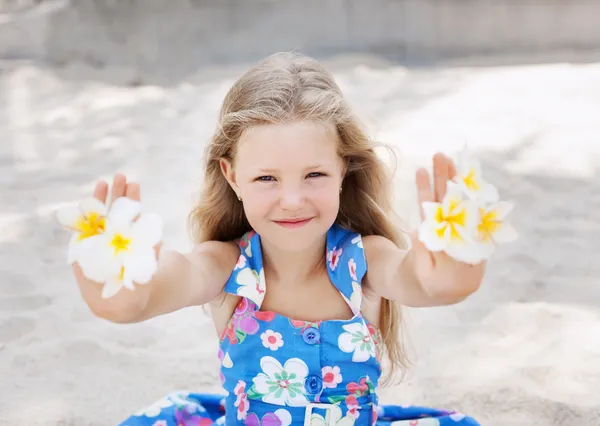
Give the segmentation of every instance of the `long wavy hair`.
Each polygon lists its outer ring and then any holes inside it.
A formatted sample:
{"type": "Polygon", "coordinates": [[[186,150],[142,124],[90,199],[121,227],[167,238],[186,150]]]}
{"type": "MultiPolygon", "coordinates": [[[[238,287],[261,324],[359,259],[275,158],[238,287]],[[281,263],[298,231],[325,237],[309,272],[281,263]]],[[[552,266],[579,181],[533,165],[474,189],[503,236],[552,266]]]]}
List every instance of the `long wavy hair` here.
{"type": "MultiPolygon", "coordinates": [[[[235,160],[237,143],[244,131],[256,125],[309,121],[333,124],[337,131],[340,157],[344,160],[347,171],[344,180],[336,223],[362,235],[380,235],[393,241],[398,247],[405,248],[406,243],[394,219],[392,203],[392,178],[386,165],[375,152],[377,144],[367,136],[331,74],[318,62],[301,54],[284,52],[273,55],[250,69],[236,81],[226,95],[220,111],[218,126],[205,152],[205,185],[199,201],[189,215],[189,228],[195,243],[213,240],[228,241],[240,238],[250,227],[240,202],[223,175],[220,166],[220,159],[235,160]]],[[[384,346],[382,353],[390,364],[389,379],[399,368],[404,372],[408,363],[401,336],[401,313],[398,304],[384,298],[381,303],[379,329],[384,346]]]]}

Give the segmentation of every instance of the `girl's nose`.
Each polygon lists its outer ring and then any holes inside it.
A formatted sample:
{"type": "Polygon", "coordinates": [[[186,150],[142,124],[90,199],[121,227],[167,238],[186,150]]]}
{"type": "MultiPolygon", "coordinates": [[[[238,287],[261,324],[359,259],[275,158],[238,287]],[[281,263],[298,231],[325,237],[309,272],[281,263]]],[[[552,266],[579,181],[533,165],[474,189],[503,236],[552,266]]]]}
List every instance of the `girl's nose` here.
{"type": "Polygon", "coordinates": [[[301,188],[296,186],[288,186],[283,188],[282,188],[280,196],[280,207],[284,210],[293,211],[298,210],[303,207],[304,201],[304,196],[303,192],[301,188]]]}

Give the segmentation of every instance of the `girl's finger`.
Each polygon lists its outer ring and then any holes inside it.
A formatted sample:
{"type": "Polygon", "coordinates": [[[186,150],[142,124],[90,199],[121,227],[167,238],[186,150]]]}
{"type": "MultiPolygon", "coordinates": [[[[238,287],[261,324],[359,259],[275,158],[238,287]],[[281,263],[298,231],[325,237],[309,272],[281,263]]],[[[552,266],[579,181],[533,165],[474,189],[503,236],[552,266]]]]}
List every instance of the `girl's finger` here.
{"type": "Polygon", "coordinates": [[[131,199],[136,201],[140,201],[141,198],[140,193],[140,187],[139,183],[131,182],[127,184],[127,187],[125,196],[131,199]]]}
{"type": "Polygon", "coordinates": [[[119,173],[114,176],[111,194],[111,205],[117,198],[125,196],[126,190],[126,186],[127,184],[125,175],[119,173]]]}
{"type": "Polygon", "coordinates": [[[108,192],[108,183],[105,181],[100,181],[96,184],[93,196],[102,203],[105,205],[108,192]]]}
{"type": "Polygon", "coordinates": [[[434,195],[431,186],[429,174],[427,170],[423,168],[419,168],[416,173],[416,180],[418,200],[421,219],[422,221],[424,218],[424,214],[422,206],[422,202],[430,202],[434,201],[434,195]]]}
{"type": "Polygon", "coordinates": [[[442,201],[447,189],[448,173],[449,171],[447,159],[444,154],[438,153],[433,158],[434,179],[435,187],[435,200],[438,202],[442,202],[442,201]]]}

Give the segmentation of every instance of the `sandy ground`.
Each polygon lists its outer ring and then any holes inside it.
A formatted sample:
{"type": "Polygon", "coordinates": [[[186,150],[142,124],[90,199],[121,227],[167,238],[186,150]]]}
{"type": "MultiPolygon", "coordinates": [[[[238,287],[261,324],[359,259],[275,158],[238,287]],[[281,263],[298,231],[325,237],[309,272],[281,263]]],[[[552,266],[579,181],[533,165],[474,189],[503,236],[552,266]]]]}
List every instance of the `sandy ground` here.
{"type": "MultiPolygon", "coordinates": [[[[435,150],[454,152],[467,142],[482,160],[488,177],[500,190],[503,197],[517,202],[513,218],[522,239],[496,253],[482,290],[458,306],[408,311],[410,333],[416,364],[402,385],[382,390],[383,401],[449,407],[472,414],[487,426],[600,425],[600,263],[594,259],[600,251],[600,64],[552,64],[526,66],[408,69],[369,59],[353,58],[331,63],[339,81],[378,139],[393,144],[401,153],[398,194],[401,214],[415,222],[415,200],[411,177],[416,164],[424,164],[435,150]]],[[[123,88],[100,80],[89,70],[76,70],[77,80],[36,65],[5,63],[0,84],[0,425],[112,425],[173,389],[218,391],[216,335],[201,308],[189,309],[136,325],[114,325],[93,317],[81,299],[66,263],[67,234],[55,225],[51,211],[63,204],[88,195],[95,180],[122,170],[142,183],[146,209],[160,213],[166,222],[166,245],[184,250],[190,246],[185,232],[185,217],[201,180],[200,169],[203,146],[215,125],[218,103],[240,69],[203,71],[179,86],[123,88]]]]}

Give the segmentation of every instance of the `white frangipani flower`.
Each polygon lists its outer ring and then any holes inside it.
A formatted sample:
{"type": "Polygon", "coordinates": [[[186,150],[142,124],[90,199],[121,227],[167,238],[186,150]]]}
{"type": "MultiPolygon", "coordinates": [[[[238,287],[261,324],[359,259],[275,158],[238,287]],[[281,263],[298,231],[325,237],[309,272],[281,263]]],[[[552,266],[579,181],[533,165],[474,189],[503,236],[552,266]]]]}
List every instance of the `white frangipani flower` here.
{"type": "Polygon", "coordinates": [[[480,162],[470,154],[466,147],[461,151],[457,157],[456,168],[457,173],[454,179],[471,199],[475,200],[481,205],[488,203],[493,203],[499,201],[499,194],[497,190],[494,186],[483,179],[480,162]]]}
{"type": "Polygon", "coordinates": [[[107,212],[107,206],[95,198],[90,198],[81,201],[78,205],[70,205],[62,208],[56,211],[56,217],[60,224],[74,233],[69,243],[68,254],[68,262],[71,264],[77,261],[77,253],[81,242],[85,239],[99,234],[104,232],[105,223],[107,212]]]}
{"type": "Polygon", "coordinates": [[[76,232],[69,247],[70,259],[79,263],[85,277],[91,280],[104,283],[102,297],[107,298],[117,294],[122,287],[134,290],[133,283],[144,284],[150,281],[157,268],[157,261],[154,247],[162,240],[162,222],[159,216],[152,214],[140,214],[142,204],[125,197],[115,199],[107,214],[103,203],[86,201],[90,206],[86,211],[82,206],[77,210],[89,212],[84,217],[87,221],[82,222],[73,209],[63,209],[57,213],[60,223],[76,232]]]}
{"type": "Polygon", "coordinates": [[[159,216],[151,213],[141,214],[137,220],[133,221],[139,212],[139,202],[137,210],[128,198],[119,198],[112,205],[108,215],[104,233],[87,239],[81,245],[81,251],[79,255],[79,260],[84,275],[91,280],[105,283],[102,294],[103,299],[116,295],[122,287],[134,290],[133,283],[144,284],[148,283],[157,269],[157,262],[154,248],[161,240],[162,222],[159,216]]]}
{"type": "Polygon", "coordinates": [[[507,201],[503,201],[484,207],[480,208],[480,219],[478,224],[476,240],[479,246],[483,258],[489,258],[498,244],[509,243],[515,241],[518,237],[516,230],[504,220],[514,207],[514,203],[507,201]]]}
{"type": "Polygon", "coordinates": [[[427,249],[433,252],[445,251],[449,255],[457,260],[467,263],[476,263],[481,260],[478,248],[474,240],[474,236],[479,218],[477,204],[472,200],[466,197],[462,188],[451,180],[447,182],[447,191],[441,203],[435,202],[424,202],[422,206],[425,218],[419,229],[418,236],[427,249]]]}

